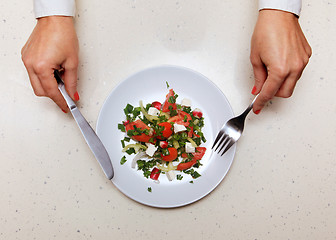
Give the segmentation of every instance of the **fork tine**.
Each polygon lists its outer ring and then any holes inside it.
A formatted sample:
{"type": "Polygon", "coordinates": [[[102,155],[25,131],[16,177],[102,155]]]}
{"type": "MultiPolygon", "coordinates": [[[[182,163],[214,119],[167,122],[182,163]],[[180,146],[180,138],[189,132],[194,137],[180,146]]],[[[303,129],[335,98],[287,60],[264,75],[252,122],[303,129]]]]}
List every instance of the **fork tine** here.
{"type": "Polygon", "coordinates": [[[217,136],[215,140],[211,149],[213,149],[217,143],[221,138],[224,132],[221,130],[217,135],[217,136]]]}
{"type": "Polygon", "coordinates": [[[225,134],[223,137],[222,141],[221,141],[215,150],[215,151],[220,147],[219,151],[218,152],[219,154],[222,150],[227,144],[230,140],[231,138],[230,139],[229,135],[225,134]]]}
{"type": "Polygon", "coordinates": [[[216,146],[214,151],[216,152],[217,150],[222,148],[222,144],[227,140],[227,135],[225,134],[223,134],[222,138],[219,140],[217,146],[216,146]]]}
{"type": "Polygon", "coordinates": [[[221,156],[223,156],[223,154],[231,148],[231,147],[235,142],[232,138],[231,140],[226,147],[222,153],[221,156]]]}

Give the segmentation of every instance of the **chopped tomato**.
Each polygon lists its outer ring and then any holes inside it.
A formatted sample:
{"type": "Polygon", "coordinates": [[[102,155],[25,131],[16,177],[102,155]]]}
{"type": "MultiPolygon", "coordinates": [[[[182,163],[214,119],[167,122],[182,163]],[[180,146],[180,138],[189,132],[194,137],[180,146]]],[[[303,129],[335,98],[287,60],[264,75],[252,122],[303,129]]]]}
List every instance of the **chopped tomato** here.
{"type": "Polygon", "coordinates": [[[162,104],[160,102],[156,101],[154,102],[153,102],[151,106],[157,108],[155,109],[161,110],[162,104]]]}
{"type": "Polygon", "coordinates": [[[154,180],[157,180],[160,174],[160,170],[158,168],[154,167],[150,175],[150,178],[154,180]]]}
{"type": "MultiPolygon", "coordinates": [[[[181,163],[177,165],[177,170],[185,170],[190,168],[197,163],[197,160],[201,160],[205,153],[206,149],[205,147],[196,147],[196,149],[194,153],[192,153],[193,157],[191,161],[185,163],[181,163]]],[[[182,156],[184,158],[188,157],[187,156],[187,153],[183,153],[182,156]]]]}
{"type": "Polygon", "coordinates": [[[166,95],[166,99],[162,107],[162,111],[164,112],[168,112],[170,111],[169,106],[170,108],[170,105],[172,110],[176,110],[177,108],[175,101],[174,103],[171,103],[169,100],[172,96],[176,101],[175,96],[173,89],[170,89],[168,94],[166,95]]]}
{"type": "MultiPolygon", "coordinates": [[[[143,122],[140,119],[133,122],[129,123],[125,126],[126,131],[128,132],[130,130],[134,130],[134,126],[142,130],[146,129],[150,130],[150,128],[143,122]]],[[[152,137],[149,135],[144,134],[146,133],[141,133],[140,135],[136,135],[131,137],[133,139],[140,142],[149,142],[152,137]]]]}
{"type": "Polygon", "coordinates": [[[206,148],[204,147],[196,147],[195,152],[196,153],[192,153],[193,155],[193,159],[200,160],[201,160],[204,155],[206,151],[206,148]]]}
{"type": "Polygon", "coordinates": [[[199,135],[194,132],[194,135],[199,138],[200,138],[200,135],[199,135]]]}
{"type": "Polygon", "coordinates": [[[194,133],[193,131],[193,127],[192,126],[188,128],[190,128],[190,131],[188,131],[188,137],[192,138],[194,133]]]}
{"type": "Polygon", "coordinates": [[[161,148],[167,148],[168,146],[168,142],[166,141],[160,141],[159,145],[160,145],[161,148]]]}
{"type": "MultiPolygon", "coordinates": [[[[191,154],[193,155],[192,161],[193,160],[201,160],[205,153],[206,149],[205,147],[196,147],[195,152],[191,154]]],[[[182,155],[183,158],[186,158],[187,156],[186,152],[185,154],[184,152],[182,155]]]]}
{"type": "Polygon", "coordinates": [[[171,117],[168,121],[169,122],[174,122],[174,123],[186,126],[186,127],[189,126],[191,120],[192,120],[191,116],[187,113],[183,111],[178,111],[178,114],[175,116],[171,117]]]}
{"type": "Polygon", "coordinates": [[[164,138],[166,138],[170,137],[173,133],[172,125],[168,122],[161,122],[163,123],[159,123],[158,126],[164,127],[164,128],[160,134],[157,138],[161,140],[164,138]]]}
{"type": "Polygon", "coordinates": [[[175,160],[177,158],[178,154],[177,149],[172,147],[168,148],[167,148],[169,152],[169,154],[164,156],[164,155],[161,154],[162,160],[165,161],[169,162],[175,160]]]}
{"type": "Polygon", "coordinates": [[[202,118],[203,114],[201,110],[197,108],[193,110],[195,111],[192,112],[193,116],[195,116],[197,118],[202,118]]]}
{"type": "Polygon", "coordinates": [[[184,170],[188,169],[197,163],[197,161],[198,160],[194,159],[188,162],[184,163],[182,163],[178,164],[176,169],[179,170],[184,170]]]}
{"type": "Polygon", "coordinates": [[[198,138],[201,136],[197,134],[194,132],[194,130],[192,126],[189,126],[190,130],[188,132],[188,137],[192,138],[194,136],[198,138]]]}

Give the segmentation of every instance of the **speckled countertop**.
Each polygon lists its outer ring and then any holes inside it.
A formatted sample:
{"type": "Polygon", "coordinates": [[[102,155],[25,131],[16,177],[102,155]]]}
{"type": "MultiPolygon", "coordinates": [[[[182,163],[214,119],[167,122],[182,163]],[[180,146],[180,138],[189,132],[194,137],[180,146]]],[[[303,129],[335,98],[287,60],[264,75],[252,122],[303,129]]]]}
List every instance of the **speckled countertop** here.
{"type": "MultiPolygon", "coordinates": [[[[20,59],[20,50],[28,37],[35,23],[31,1],[12,0],[0,2],[0,69],[1,75],[0,160],[0,239],[240,239],[288,239],[295,240],[336,239],[336,120],[335,82],[336,1],[304,1],[300,23],[313,49],[313,55],[292,98],[284,100],[274,99],[259,116],[250,114],[243,137],[238,144],[234,162],[224,181],[207,197],[186,207],[166,210],[147,207],[124,196],[110,181],[106,180],[98,164],[88,148],[71,116],[62,113],[49,99],[34,97],[23,65],[20,59]]],[[[145,68],[163,64],[181,65],[195,70],[205,75],[218,85],[228,98],[236,114],[240,113],[251,100],[250,91],[253,85],[252,70],[249,61],[249,46],[250,38],[257,15],[256,1],[237,0],[189,1],[95,1],[83,0],[78,2],[76,22],[80,44],[79,92],[81,97],[79,105],[83,114],[94,128],[104,100],[117,84],[131,74],[145,68]]]]}

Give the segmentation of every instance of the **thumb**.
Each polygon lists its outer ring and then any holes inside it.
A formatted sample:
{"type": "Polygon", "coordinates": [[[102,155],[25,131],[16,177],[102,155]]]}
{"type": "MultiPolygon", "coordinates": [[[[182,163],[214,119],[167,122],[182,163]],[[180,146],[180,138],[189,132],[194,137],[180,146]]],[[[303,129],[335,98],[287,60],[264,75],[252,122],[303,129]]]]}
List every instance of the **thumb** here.
{"type": "Polygon", "coordinates": [[[65,65],[64,70],[65,68],[63,78],[66,90],[70,96],[73,100],[77,101],[79,100],[79,96],[77,90],[77,65],[76,67],[66,68],[66,66],[65,65]]]}

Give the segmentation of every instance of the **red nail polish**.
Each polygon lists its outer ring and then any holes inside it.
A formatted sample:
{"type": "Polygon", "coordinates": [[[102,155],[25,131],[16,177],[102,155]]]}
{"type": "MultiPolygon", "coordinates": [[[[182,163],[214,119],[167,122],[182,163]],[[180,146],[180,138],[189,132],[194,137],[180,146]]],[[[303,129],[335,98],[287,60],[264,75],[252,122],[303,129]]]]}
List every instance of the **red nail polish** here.
{"type": "Polygon", "coordinates": [[[79,101],[79,95],[77,91],[74,95],[75,100],[78,101],[79,101]]]}
{"type": "Polygon", "coordinates": [[[67,111],[62,109],[63,112],[66,113],[67,113],[67,111]]]}
{"type": "Polygon", "coordinates": [[[259,114],[261,110],[257,110],[253,113],[258,114],[259,114]]]}
{"type": "Polygon", "coordinates": [[[254,86],[251,92],[254,96],[256,92],[256,86],[254,86]]]}

